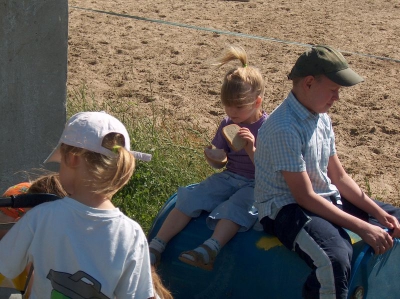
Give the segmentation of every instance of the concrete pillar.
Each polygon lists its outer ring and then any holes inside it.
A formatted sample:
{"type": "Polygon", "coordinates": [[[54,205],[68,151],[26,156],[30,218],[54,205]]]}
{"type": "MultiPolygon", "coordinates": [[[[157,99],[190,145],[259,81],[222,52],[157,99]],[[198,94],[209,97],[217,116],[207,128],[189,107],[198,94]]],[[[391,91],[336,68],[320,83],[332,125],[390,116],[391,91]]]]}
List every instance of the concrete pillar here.
{"type": "Polygon", "coordinates": [[[43,0],[0,0],[0,196],[7,187],[27,179],[26,173],[36,168],[42,168],[44,160],[56,144],[59,138],[66,120],[66,90],[67,68],[68,24],[68,0],[51,1],[43,0]]]}

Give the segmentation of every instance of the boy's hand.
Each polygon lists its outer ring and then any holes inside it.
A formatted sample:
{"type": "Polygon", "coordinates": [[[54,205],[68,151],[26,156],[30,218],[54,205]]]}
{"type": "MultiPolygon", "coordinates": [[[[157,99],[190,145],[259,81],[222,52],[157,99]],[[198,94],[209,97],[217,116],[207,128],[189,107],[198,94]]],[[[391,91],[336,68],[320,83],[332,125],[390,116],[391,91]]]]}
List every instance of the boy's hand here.
{"type": "Polygon", "coordinates": [[[386,227],[392,232],[388,233],[390,234],[392,238],[400,238],[400,225],[398,219],[395,217],[390,215],[386,215],[383,219],[378,219],[378,220],[382,225],[386,227]]]}
{"type": "Polygon", "coordinates": [[[367,229],[363,230],[359,234],[362,239],[374,249],[376,255],[377,254],[383,254],[389,250],[393,247],[393,240],[389,233],[383,229],[377,226],[370,224],[369,223],[367,229]]]}

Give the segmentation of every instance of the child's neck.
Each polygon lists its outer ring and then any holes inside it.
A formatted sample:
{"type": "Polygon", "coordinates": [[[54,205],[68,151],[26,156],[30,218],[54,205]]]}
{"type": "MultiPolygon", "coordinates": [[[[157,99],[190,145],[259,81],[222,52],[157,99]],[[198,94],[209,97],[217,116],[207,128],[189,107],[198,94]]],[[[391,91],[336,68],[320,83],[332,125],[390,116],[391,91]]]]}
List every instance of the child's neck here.
{"type": "Polygon", "coordinates": [[[96,194],[92,192],[88,191],[84,192],[74,192],[76,193],[70,195],[70,197],[79,202],[90,207],[100,209],[114,209],[115,207],[112,203],[110,199],[101,194],[96,194]]]}
{"type": "Polygon", "coordinates": [[[91,181],[91,175],[85,164],[82,159],[78,155],[78,160],[75,167],[70,168],[71,173],[69,174],[72,178],[68,190],[70,197],[83,204],[93,208],[102,209],[114,209],[115,207],[111,201],[112,195],[105,196],[104,194],[99,194],[95,192],[96,190],[92,185],[94,183],[87,183],[91,181]]]}
{"type": "Polygon", "coordinates": [[[261,110],[258,110],[257,112],[247,119],[240,124],[252,124],[256,122],[261,118],[263,114],[261,110]]]}

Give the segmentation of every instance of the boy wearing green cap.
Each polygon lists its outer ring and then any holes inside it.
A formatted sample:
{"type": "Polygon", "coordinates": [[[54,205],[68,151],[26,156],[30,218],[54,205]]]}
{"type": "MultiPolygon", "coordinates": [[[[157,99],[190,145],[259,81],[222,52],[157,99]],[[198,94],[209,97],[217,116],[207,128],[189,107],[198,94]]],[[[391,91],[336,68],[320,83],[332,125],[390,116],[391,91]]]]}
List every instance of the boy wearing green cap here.
{"type": "Polygon", "coordinates": [[[332,124],[327,112],[339,98],[339,91],[342,86],[352,86],[364,80],[349,67],[344,57],[336,50],[326,46],[315,46],[301,55],[296,62],[288,77],[294,84],[288,96],[263,125],[259,131],[255,156],[255,204],[258,209],[260,222],[267,233],[275,235],[288,248],[296,252],[313,269],[303,287],[303,298],[347,298],[352,254],[352,246],[350,238],[344,228],[348,229],[356,233],[367,243],[372,246],[376,254],[383,254],[393,247],[393,237],[400,237],[400,210],[390,205],[371,200],[344,170],[336,153],[335,140],[332,124]],[[383,227],[391,230],[390,234],[383,227]]]}

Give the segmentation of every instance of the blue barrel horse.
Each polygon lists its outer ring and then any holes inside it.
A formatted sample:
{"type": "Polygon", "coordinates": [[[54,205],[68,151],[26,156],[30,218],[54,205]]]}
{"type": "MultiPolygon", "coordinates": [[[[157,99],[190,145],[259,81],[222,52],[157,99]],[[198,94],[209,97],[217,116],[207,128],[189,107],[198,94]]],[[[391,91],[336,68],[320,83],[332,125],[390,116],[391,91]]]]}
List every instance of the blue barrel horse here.
{"type": "MultiPolygon", "coordinates": [[[[257,225],[252,229],[246,232],[238,233],[221,251],[216,259],[213,271],[207,271],[187,265],[178,259],[179,253],[196,247],[213,234],[206,225],[206,218],[209,213],[203,213],[197,218],[192,219],[185,229],[170,241],[162,255],[161,263],[157,270],[166,286],[176,299],[223,299],[227,298],[236,299],[268,298],[275,299],[296,299],[301,297],[303,283],[311,270],[295,253],[284,247],[276,237],[267,234],[257,225]]],[[[374,255],[372,248],[357,235],[349,231],[353,246],[352,273],[349,290],[349,299],[393,299],[400,298],[400,249],[399,240],[395,239],[394,248],[382,255],[374,255]]],[[[167,201],[155,219],[148,235],[149,240],[155,237],[162,224],[175,205],[177,194],[175,193],[167,201]]]]}

